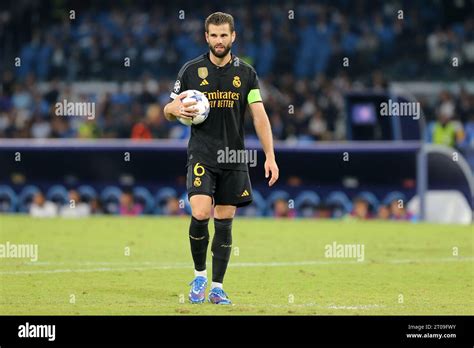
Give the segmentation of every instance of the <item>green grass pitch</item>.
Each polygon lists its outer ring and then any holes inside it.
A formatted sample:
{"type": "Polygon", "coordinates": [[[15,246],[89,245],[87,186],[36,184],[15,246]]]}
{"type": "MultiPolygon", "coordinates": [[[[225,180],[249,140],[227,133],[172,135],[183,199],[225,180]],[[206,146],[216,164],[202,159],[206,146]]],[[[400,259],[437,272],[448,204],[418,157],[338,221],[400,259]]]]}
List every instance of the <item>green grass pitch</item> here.
{"type": "MultiPolygon", "coordinates": [[[[0,315],[298,315],[387,315],[474,314],[473,283],[473,226],[439,225],[368,221],[283,220],[235,218],[233,230],[233,250],[225,281],[225,289],[234,303],[231,307],[208,304],[190,305],[187,296],[193,273],[188,237],[189,218],[143,217],[139,218],[97,217],[80,220],[66,219],[35,219],[25,216],[0,215],[0,244],[38,244],[38,262],[16,258],[0,258],[0,315]],[[364,245],[364,260],[325,257],[325,246],[334,243],[364,245]]],[[[207,272],[211,272],[209,249],[207,272]]],[[[212,239],[213,222],[209,226],[212,239]]]]}

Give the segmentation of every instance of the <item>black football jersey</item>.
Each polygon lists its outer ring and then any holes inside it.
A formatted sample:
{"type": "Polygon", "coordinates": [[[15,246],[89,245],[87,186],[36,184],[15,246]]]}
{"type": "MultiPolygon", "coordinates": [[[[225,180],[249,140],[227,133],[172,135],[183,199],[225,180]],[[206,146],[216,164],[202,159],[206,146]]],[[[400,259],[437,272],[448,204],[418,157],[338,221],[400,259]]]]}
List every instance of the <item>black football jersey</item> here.
{"type": "Polygon", "coordinates": [[[233,55],[229,63],[219,68],[209,60],[209,53],[206,53],[184,64],[179,73],[170,97],[173,99],[182,92],[191,89],[200,91],[208,98],[210,105],[210,111],[206,120],[200,124],[191,126],[191,134],[188,146],[188,164],[198,162],[213,167],[237,170],[248,170],[247,163],[224,160],[230,157],[223,157],[224,153],[231,154],[232,150],[239,151],[245,150],[244,139],[244,116],[248,104],[262,101],[260,93],[257,75],[253,67],[233,55]]]}

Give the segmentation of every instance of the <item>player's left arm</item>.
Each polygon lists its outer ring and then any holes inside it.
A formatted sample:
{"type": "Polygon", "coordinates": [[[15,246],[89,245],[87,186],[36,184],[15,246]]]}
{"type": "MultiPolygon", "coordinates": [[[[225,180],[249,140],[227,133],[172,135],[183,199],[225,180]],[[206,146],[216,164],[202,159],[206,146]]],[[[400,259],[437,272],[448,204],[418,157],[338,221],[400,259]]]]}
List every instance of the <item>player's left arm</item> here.
{"type": "Polygon", "coordinates": [[[249,106],[253,120],[253,123],[258,137],[262,145],[266,158],[264,166],[265,172],[265,176],[267,179],[271,173],[271,177],[269,182],[269,186],[271,186],[278,180],[279,174],[279,169],[276,162],[275,157],[273,143],[273,137],[270,123],[266,112],[264,106],[263,102],[259,101],[258,102],[250,103],[249,106]]]}

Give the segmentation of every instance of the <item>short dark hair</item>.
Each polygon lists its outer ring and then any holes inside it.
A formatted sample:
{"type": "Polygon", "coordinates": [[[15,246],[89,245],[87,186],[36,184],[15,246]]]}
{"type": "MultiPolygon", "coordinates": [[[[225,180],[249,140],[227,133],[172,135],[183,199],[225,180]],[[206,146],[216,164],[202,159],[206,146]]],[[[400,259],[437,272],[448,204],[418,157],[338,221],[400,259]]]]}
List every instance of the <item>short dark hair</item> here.
{"type": "Polygon", "coordinates": [[[230,28],[231,32],[234,32],[234,20],[232,15],[226,13],[220,12],[215,12],[208,16],[205,21],[205,30],[208,34],[209,30],[209,25],[211,24],[216,25],[220,25],[228,23],[230,28]]]}

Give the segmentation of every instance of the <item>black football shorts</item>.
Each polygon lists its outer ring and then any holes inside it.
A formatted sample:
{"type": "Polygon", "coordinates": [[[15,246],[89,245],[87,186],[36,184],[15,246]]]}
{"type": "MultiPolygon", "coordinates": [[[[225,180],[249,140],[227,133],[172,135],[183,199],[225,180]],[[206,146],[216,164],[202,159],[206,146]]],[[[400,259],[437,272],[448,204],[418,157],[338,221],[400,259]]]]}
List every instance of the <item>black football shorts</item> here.
{"type": "Polygon", "coordinates": [[[188,198],[197,194],[203,194],[212,197],[214,205],[231,205],[241,207],[248,205],[252,202],[252,189],[248,171],[230,170],[211,167],[205,165],[200,162],[188,164],[186,184],[188,194],[188,198]]]}

